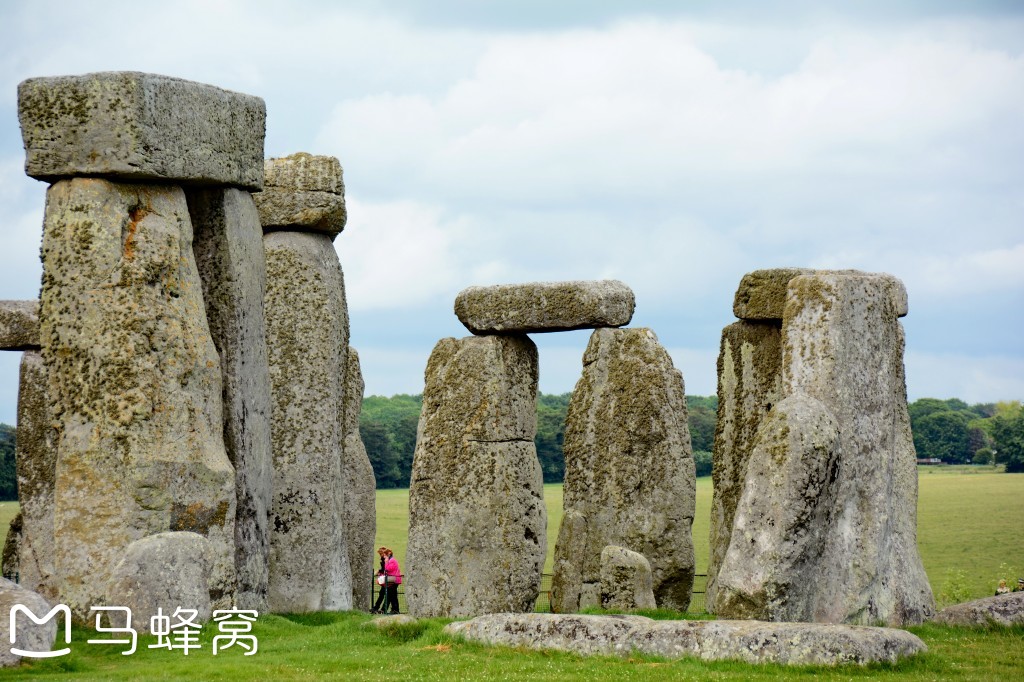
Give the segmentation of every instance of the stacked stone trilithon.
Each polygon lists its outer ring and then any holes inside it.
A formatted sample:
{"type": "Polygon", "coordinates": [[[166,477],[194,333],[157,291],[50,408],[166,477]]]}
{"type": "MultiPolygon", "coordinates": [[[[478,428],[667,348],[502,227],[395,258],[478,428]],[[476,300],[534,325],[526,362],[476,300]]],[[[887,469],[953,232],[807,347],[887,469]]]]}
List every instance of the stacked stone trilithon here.
{"type": "Polygon", "coordinates": [[[903,363],[904,335],[898,318],[907,314],[907,295],[901,281],[889,275],[846,271],[786,270],[755,271],[742,278],[733,310],[741,320],[724,329],[719,360],[719,412],[714,451],[714,479],[708,607],[720,616],[767,620],[900,625],[920,623],[932,615],[935,605],[916,547],[916,459],[909,427],[903,363]]]}
{"type": "MultiPolygon", "coordinates": [[[[178,79],[129,71],[31,79],[19,85],[19,111],[29,176],[49,182],[43,232],[40,343],[46,382],[46,406],[52,426],[49,449],[56,461],[52,483],[40,479],[40,490],[53,485],[53,588],[77,619],[87,618],[91,605],[128,604],[138,581],[115,579],[133,572],[126,559],[147,554],[147,568],[173,576],[174,553],[148,553],[153,536],[195,535],[208,564],[201,584],[180,575],[159,601],[173,612],[203,589],[213,609],[233,605],[262,609],[266,596],[266,508],[269,501],[269,395],[262,324],[262,264],[259,226],[249,192],[262,188],[265,109],[262,99],[178,79]]],[[[46,540],[25,524],[24,547],[46,540]]],[[[51,471],[39,458],[31,466],[51,471]]],[[[176,547],[193,540],[165,540],[176,547]]]]}
{"type": "Polygon", "coordinates": [[[269,278],[265,304],[272,393],[273,491],[269,595],[271,610],[290,612],[351,609],[354,604],[368,607],[369,593],[361,583],[368,583],[372,557],[366,539],[372,544],[373,532],[368,523],[374,518],[373,479],[366,454],[349,437],[353,430],[358,434],[358,403],[362,390],[357,359],[349,357],[349,324],[342,268],[332,242],[346,224],[342,170],[337,158],[300,153],[266,161],[266,186],[256,199],[264,232],[263,244],[269,278]],[[350,555],[350,544],[361,554],[361,558],[350,555]],[[358,535],[358,541],[350,539],[350,530],[358,535]]]}
{"type": "Polygon", "coordinates": [[[543,481],[533,442],[536,434],[537,350],[526,334],[596,328],[570,412],[579,435],[576,451],[566,443],[566,517],[591,516],[599,504],[626,504],[622,523],[609,518],[599,523],[573,525],[574,532],[561,531],[559,544],[578,554],[556,571],[556,581],[573,582],[577,609],[584,564],[587,587],[595,605],[601,600],[601,551],[611,543],[641,552],[663,565],[659,586],[663,595],[688,594],[694,571],[689,523],[693,515],[693,471],[681,378],[649,330],[611,329],[629,323],[635,306],[632,290],[618,281],[584,282],[579,281],[472,287],[461,292],[454,303],[457,316],[475,336],[440,340],[429,359],[410,489],[409,579],[407,589],[410,612],[424,616],[464,616],[505,611],[533,611],[546,549],[546,514],[543,502],[543,481]],[[644,472],[644,457],[660,457],[670,473],[644,484],[642,494],[632,495],[620,487],[638,483],[615,479],[617,469],[644,472]],[[637,419],[602,424],[615,402],[614,393],[632,393],[622,408],[637,419]],[[662,536],[660,540],[634,526],[644,522],[662,536]],[[621,445],[636,439],[644,444],[633,448],[621,445]],[[671,409],[681,409],[681,418],[667,416],[671,409]],[[642,378],[628,376],[638,369],[642,378]]]}

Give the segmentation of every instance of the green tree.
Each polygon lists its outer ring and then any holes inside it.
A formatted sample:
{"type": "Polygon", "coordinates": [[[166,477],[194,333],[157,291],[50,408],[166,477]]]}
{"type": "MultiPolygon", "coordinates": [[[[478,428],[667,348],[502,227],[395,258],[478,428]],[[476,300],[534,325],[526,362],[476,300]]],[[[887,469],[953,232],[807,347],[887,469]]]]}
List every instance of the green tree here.
{"type": "Polygon", "coordinates": [[[993,418],[992,432],[997,461],[1005,463],[1007,473],[1019,473],[1024,472],[1024,407],[1018,403],[1015,409],[1002,411],[993,418]]]}
{"type": "Polygon", "coordinates": [[[697,477],[710,476],[712,472],[712,453],[708,451],[694,450],[693,454],[695,463],[695,471],[697,477]]]}
{"type": "Polygon", "coordinates": [[[946,463],[969,463],[974,455],[970,447],[970,434],[968,424],[971,418],[964,412],[946,410],[931,412],[913,422],[913,441],[919,457],[937,458],[946,463]]]}
{"type": "Polygon", "coordinates": [[[15,454],[16,431],[14,427],[4,424],[0,424],[0,501],[17,500],[17,480],[15,454]]]}
{"type": "Polygon", "coordinates": [[[361,419],[359,427],[360,435],[366,449],[375,476],[377,488],[395,488],[400,486],[401,476],[397,456],[393,449],[387,429],[384,423],[376,420],[365,420],[361,419]]]}
{"type": "Polygon", "coordinates": [[[563,480],[565,467],[563,450],[566,414],[571,393],[566,393],[558,395],[539,394],[537,400],[537,433],[535,439],[538,459],[541,466],[544,483],[559,482],[563,480]]]}

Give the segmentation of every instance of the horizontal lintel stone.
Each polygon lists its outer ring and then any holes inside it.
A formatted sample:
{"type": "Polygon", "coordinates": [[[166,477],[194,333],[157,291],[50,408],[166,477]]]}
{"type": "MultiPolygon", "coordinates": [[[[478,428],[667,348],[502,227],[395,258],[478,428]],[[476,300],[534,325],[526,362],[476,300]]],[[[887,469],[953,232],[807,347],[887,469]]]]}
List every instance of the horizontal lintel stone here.
{"type": "Polygon", "coordinates": [[[782,320],[790,281],[798,276],[811,275],[845,275],[877,279],[880,284],[889,286],[893,302],[898,316],[902,317],[908,315],[908,303],[905,287],[899,279],[886,273],[871,273],[855,270],[817,270],[802,268],[776,268],[757,270],[744,275],[736,292],[733,307],[734,314],[737,318],[750,321],[782,320]]]}
{"type": "Polygon", "coordinates": [[[344,229],[347,220],[342,169],[337,157],[321,156],[301,152],[286,157],[267,159],[265,163],[265,183],[263,191],[254,196],[264,231],[288,230],[317,232],[327,234],[333,239],[344,229]]]}
{"type": "Polygon", "coordinates": [[[51,182],[70,177],[93,176],[136,182],[149,180],[201,185],[227,185],[257,191],[262,188],[266,107],[261,98],[172,77],[136,72],[101,72],[81,75],[34,78],[22,82],[18,88],[18,110],[26,156],[26,173],[33,178],[51,182]]]}

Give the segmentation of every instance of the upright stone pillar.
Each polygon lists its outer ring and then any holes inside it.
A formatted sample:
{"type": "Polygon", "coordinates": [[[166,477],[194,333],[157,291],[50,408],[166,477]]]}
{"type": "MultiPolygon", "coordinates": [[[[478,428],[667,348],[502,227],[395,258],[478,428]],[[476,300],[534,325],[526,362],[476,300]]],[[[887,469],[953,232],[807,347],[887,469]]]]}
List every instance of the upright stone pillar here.
{"type": "Polygon", "coordinates": [[[343,459],[342,466],[346,492],[344,513],[346,524],[349,558],[352,574],[353,609],[367,611],[372,607],[373,593],[371,578],[374,572],[374,542],[376,530],[376,484],[374,472],[359,430],[359,420],[365,384],[362,376],[358,354],[354,348],[348,347],[348,353],[346,379],[341,420],[343,438],[342,445],[343,459]]]}
{"type": "Polygon", "coordinates": [[[916,548],[916,465],[907,412],[903,363],[904,336],[898,317],[907,314],[906,293],[901,282],[891,276],[847,271],[797,274],[788,281],[782,319],[781,398],[763,417],[750,453],[743,490],[736,504],[732,533],[717,579],[716,613],[724,617],[825,622],[916,624],[930,617],[934,609],[932,594],[916,548]]]}
{"type": "Polygon", "coordinates": [[[269,606],[275,612],[291,612],[351,609],[353,594],[349,558],[343,459],[343,429],[349,326],[342,269],[332,242],[345,223],[340,164],[335,158],[298,154],[266,161],[267,187],[255,197],[263,226],[268,283],[265,301],[266,329],[272,391],[273,498],[270,519],[269,606]]]}
{"type": "Polygon", "coordinates": [[[270,434],[271,401],[263,306],[266,289],[266,271],[260,219],[251,195],[247,191],[233,188],[198,188],[187,191],[188,205],[195,232],[194,249],[202,283],[207,317],[213,340],[219,354],[223,376],[224,438],[227,455],[235,468],[236,518],[234,531],[237,584],[235,604],[240,608],[265,611],[267,607],[269,540],[268,518],[271,501],[272,461],[270,434]]]}
{"type": "Polygon", "coordinates": [[[55,183],[48,189],[42,249],[41,342],[57,458],[54,515],[55,573],[61,601],[69,605],[77,619],[86,619],[92,605],[122,602],[110,583],[111,571],[133,541],[167,531],[193,531],[208,538],[210,548],[209,593],[214,608],[232,604],[235,588],[235,473],[224,449],[221,365],[208,326],[199,275],[192,249],[193,229],[182,185],[218,184],[258,190],[262,183],[262,144],[266,109],[260,99],[178,79],[132,72],[31,79],[19,85],[19,111],[29,176],[55,183]]]}
{"type": "Polygon", "coordinates": [[[694,573],[694,558],[691,532],[695,500],[695,475],[682,376],[651,329],[596,329],[583,358],[583,375],[574,390],[567,414],[564,446],[566,465],[564,495],[564,514],[555,550],[552,586],[552,611],[568,613],[601,604],[602,549],[614,544],[644,555],[652,567],[654,596],[659,606],[685,611],[690,602],[694,573]]]}
{"type": "Polygon", "coordinates": [[[527,336],[505,335],[441,339],[432,351],[428,365],[410,487],[410,519],[406,591],[410,613],[418,617],[460,617],[487,613],[532,611],[537,598],[546,548],[546,521],[542,474],[535,450],[536,417],[535,408],[538,375],[537,348],[527,336]]]}

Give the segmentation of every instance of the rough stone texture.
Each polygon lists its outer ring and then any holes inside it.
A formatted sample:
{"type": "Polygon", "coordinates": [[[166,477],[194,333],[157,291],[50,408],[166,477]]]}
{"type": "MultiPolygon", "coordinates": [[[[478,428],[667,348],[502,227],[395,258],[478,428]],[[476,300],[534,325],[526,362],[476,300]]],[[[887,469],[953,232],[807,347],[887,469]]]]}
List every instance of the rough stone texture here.
{"type": "Polygon", "coordinates": [[[368,611],[373,603],[373,585],[371,578],[375,571],[374,541],[376,532],[376,483],[373,469],[359,431],[359,420],[365,384],[362,376],[358,354],[354,348],[348,347],[346,381],[341,418],[343,440],[342,444],[343,458],[342,468],[345,481],[345,515],[348,539],[349,562],[352,570],[353,609],[368,611]]]}
{"type": "MultiPolygon", "coordinates": [[[[51,606],[42,596],[6,579],[0,579],[0,657],[0,668],[15,666],[21,661],[22,657],[12,653],[9,649],[14,648],[26,651],[43,652],[51,651],[56,640],[59,620],[64,620],[58,616],[37,625],[26,614],[19,614],[16,619],[16,641],[12,643],[10,637],[10,611],[17,604],[25,605],[37,618],[44,618],[51,611],[51,606]]],[[[62,638],[60,646],[66,645],[62,638]]]]}
{"type": "Polygon", "coordinates": [[[19,501],[23,523],[18,569],[20,584],[27,589],[40,593],[44,598],[54,603],[58,601],[58,582],[55,575],[54,530],[55,485],[57,456],[52,437],[53,432],[48,402],[47,374],[41,353],[37,351],[28,351],[23,354],[20,370],[17,427],[16,458],[19,501]]]}
{"type": "Polygon", "coordinates": [[[630,322],[635,306],[635,296],[626,284],[616,280],[590,281],[536,282],[532,283],[469,287],[458,294],[455,303],[455,313],[463,324],[474,334],[520,334],[622,326],[630,322]]]}
{"type": "Polygon", "coordinates": [[[295,612],[350,609],[352,605],[352,582],[346,531],[341,415],[346,381],[349,328],[342,269],[329,236],[314,233],[274,232],[264,235],[268,282],[265,306],[267,336],[272,392],[273,501],[270,519],[271,526],[269,604],[274,612],[295,612]]]}
{"type": "Polygon", "coordinates": [[[718,406],[713,457],[713,493],[710,528],[710,554],[705,600],[706,608],[713,613],[717,587],[717,574],[729,545],[736,507],[747,477],[747,466],[758,428],[771,406],[781,399],[781,324],[739,321],[723,329],[718,363],[718,406]]]}
{"type": "Polygon", "coordinates": [[[22,537],[23,514],[19,511],[11,520],[7,533],[0,562],[0,570],[3,578],[17,582],[19,571],[22,537]]]}
{"type": "Polygon", "coordinates": [[[492,614],[446,625],[446,633],[482,643],[540,650],[553,649],[584,655],[632,656],[637,653],[674,659],[692,656],[706,661],[733,660],[749,663],[775,663],[789,665],[831,665],[894,662],[928,650],[917,636],[905,631],[887,628],[795,623],[770,623],[754,621],[656,621],[638,616],[607,616],[532,614],[492,614]]]}
{"type": "Polygon", "coordinates": [[[384,630],[391,628],[415,624],[417,619],[405,614],[395,614],[397,615],[378,616],[364,623],[362,627],[384,630]]]}
{"type": "Polygon", "coordinates": [[[129,181],[172,181],[182,183],[230,185],[259,190],[263,183],[263,147],[266,113],[263,99],[202,84],[159,75],[131,72],[106,72],[81,75],[35,78],[24,81],[18,86],[18,110],[26,156],[26,174],[50,182],[74,176],[101,176],[129,181]]]}
{"type": "Polygon", "coordinates": [[[284,158],[267,159],[265,163],[266,183],[263,190],[255,198],[262,224],[268,231],[281,229],[320,232],[335,238],[344,228],[347,218],[341,165],[336,158],[327,156],[316,156],[301,152],[284,158]]]}
{"type": "Polygon", "coordinates": [[[39,326],[39,302],[34,300],[23,301],[19,300],[2,300],[0,304],[0,350],[14,351],[23,350],[36,350],[40,349],[39,326]]]}
{"type": "MultiPolygon", "coordinates": [[[[161,608],[163,615],[172,616],[177,608],[198,610],[197,622],[207,622],[211,616],[211,594],[207,579],[210,569],[210,542],[202,536],[191,532],[166,532],[140,539],[130,544],[113,570],[108,594],[109,604],[128,607],[132,614],[132,625],[140,632],[151,632],[151,620],[161,608]]],[[[124,622],[116,622],[117,626],[124,627],[124,622]]]]}
{"type": "Polygon", "coordinates": [[[78,620],[86,618],[90,606],[105,603],[109,574],[132,541],[164,531],[189,530],[205,535],[211,542],[210,590],[217,608],[231,604],[235,581],[234,563],[235,475],[224,448],[220,364],[206,321],[199,277],[192,252],[192,228],[183,191],[173,186],[133,185],[85,178],[58,182],[48,189],[42,252],[41,333],[57,459],[54,518],[56,570],[62,602],[68,604],[78,620]]]}
{"type": "Polygon", "coordinates": [[[542,475],[535,448],[538,360],[536,346],[525,336],[492,336],[442,339],[435,347],[426,367],[423,403],[411,476],[407,595],[409,613],[418,617],[448,616],[456,617],[503,611],[532,611],[537,598],[546,549],[546,521],[542,475]]]}
{"type": "Polygon", "coordinates": [[[885,281],[884,286],[889,287],[898,316],[902,317],[908,315],[908,303],[906,291],[901,281],[891,275],[880,273],[866,273],[854,270],[818,271],[800,268],[780,268],[753,271],[744,275],[735,295],[733,309],[735,316],[743,320],[756,321],[782,321],[788,288],[790,281],[797,276],[816,273],[842,275],[847,274],[862,277],[874,277],[885,281]]]}
{"type": "Polygon", "coordinates": [[[935,606],[916,546],[917,468],[907,412],[903,363],[904,333],[897,319],[904,307],[903,285],[889,275],[823,271],[790,279],[782,324],[782,397],[759,425],[746,476],[745,489],[736,508],[734,528],[717,579],[714,609],[720,616],[825,622],[913,624],[929,619],[935,606]]]}
{"type": "Polygon", "coordinates": [[[273,471],[270,435],[271,397],[264,320],[264,299],[266,288],[266,271],[261,226],[251,195],[242,189],[194,189],[186,194],[195,235],[193,248],[202,283],[206,313],[212,337],[220,358],[223,378],[224,441],[227,454],[235,469],[236,517],[234,532],[237,585],[235,604],[238,608],[265,611],[267,606],[269,539],[268,519],[273,471]]]}
{"type": "Polygon", "coordinates": [[[601,555],[601,606],[606,609],[622,610],[653,609],[656,605],[653,589],[651,565],[643,555],[621,547],[609,545],[603,549],[601,555]]]}
{"type": "Polygon", "coordinates": [[[943,624],[963,626],[979,626],[1000,625],[1005,626],[1024,625],[1024,592],[1013,592],[955,605],[945,608],[935,616],[935,621],[943,624]]]}
{"type": "Polygon", "coordinates": [[[695,477],[682,375],[650,329],[597,329],[592,335],[583,359],[583,374],[575,388],[568,409],[563,450],[565,454],[564,514],[555,549],[552,586],[552,610],[564,614],[600,604],[602,548],[611,543],[643,554],[653,568],[653,587],[657,605],[685,611],[690,601],[694,571],[694,559],[691,533],[695,496],[695,477]]]}

